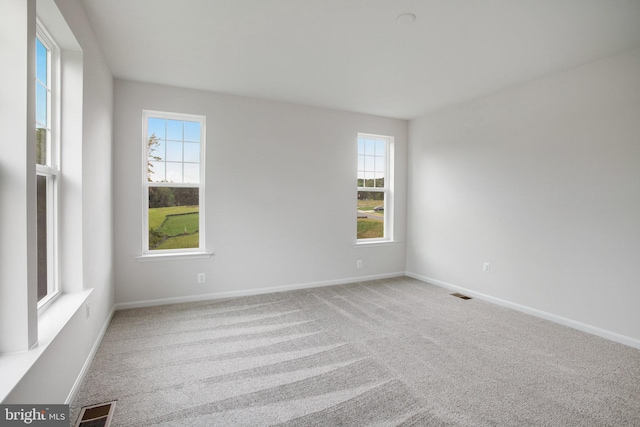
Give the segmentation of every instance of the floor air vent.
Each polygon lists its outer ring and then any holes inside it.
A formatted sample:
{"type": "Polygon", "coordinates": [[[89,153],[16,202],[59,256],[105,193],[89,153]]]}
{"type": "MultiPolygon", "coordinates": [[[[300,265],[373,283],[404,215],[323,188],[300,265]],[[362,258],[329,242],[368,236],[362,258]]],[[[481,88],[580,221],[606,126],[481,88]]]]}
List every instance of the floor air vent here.
{"type": "Polygon", "coordinates": [[[75,427],[109,427],[115,409],[116,401],[90,406],[83,407],[75,427]]]}
{"type": "Polygon", "coordinates": [[[453,293],[449,295],[451,295],[457,297],[461,299],[466,300],[472,299],[471,297],[458,293],[453,293]]]}

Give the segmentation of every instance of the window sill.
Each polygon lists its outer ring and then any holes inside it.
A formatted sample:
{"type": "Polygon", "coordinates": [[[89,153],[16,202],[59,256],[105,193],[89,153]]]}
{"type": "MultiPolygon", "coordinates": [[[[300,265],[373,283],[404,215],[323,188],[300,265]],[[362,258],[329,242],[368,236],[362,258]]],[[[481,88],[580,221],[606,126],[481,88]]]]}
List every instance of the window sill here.
{"type": "Polygon", "coordinates": [[[32,348],[27,351],[0,355],[0,390],[0,402],[4,401],[14,388],[18,384],[58,335],[76,314],[91,294],[94,289],[89,289],[81,292],[61,293],[38,317],[38,341],[32,348]]]}
{"type": "Polygon", "coordinates": [[[202,259],[211,258],[214,254],[209,252],[191,252],[187,253],[181,253],[159,254],[146,254],[134,257],[139,262],[165,261],[174,260],[202,259]]]}
{"type": "Polygon", "coordinates": [[[392,246],[397,244],[398,242],[397,241],[385,240],[377,240],[375,241],[359,241],[354,244],[354,248],[365,247],[387,246],[392,246]]]}

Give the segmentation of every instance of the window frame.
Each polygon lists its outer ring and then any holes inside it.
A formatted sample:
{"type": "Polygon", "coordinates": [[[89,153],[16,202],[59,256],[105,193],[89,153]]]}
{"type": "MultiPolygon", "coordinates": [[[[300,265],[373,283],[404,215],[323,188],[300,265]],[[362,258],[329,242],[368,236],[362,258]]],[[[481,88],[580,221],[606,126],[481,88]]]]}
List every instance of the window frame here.
{"type": "Polygon", "coordinates": [[[358,146],[361,139],[365,139],[381,141],[385,142],[385,164],[384,187],[366,187],[357,185],[356,192],[356,209],[357,211],[358,193],[362,191],[369,192],[383,192],[384,204],[383,237],[375,238],[357,238],[357,218],[356,221],[356,245],[362,245],[388,243],[393,243],[393,216],[394,212],[393,195],[394,177],[393,164],[394,136],[364,133],[358,133],[356,143],[356,178],[359,179],[358,175],[361,171],[358,167],[358,158],[360,154],[358,146]]]}
{"type": "Polygon", "coordinates": [[[142,180],[143,184],[142,199],[143,203],[142,216],[142,258],[155,258],[160,259],[166,256],[177,256],[182,255],[186,256],[206,254],[205,214],[206,140],[206,116],[202,115],[169,112],[152,110],[142,110],[142,180]],[[199,171],[199,183],[177,183],[148,181],[148,126],[150,118],[196,122],[200,123],[200,148],[199,171]],[[149,191],[150,187],[199,188],[199,219],[198,240],[199,246],[195,248],[165,249],[149,249],[149,191]]]}
{"type": "MultiPolygon", "coordinates": [[[[61,101],[60,74],[60,48],[38,17],[36,23],[36,39],[48,50],[47,61],[47,84],[43,85],[47,91],[47,112],[46,123],[35,122],[36,130],[39,125],[44,125],[47,133],[46,142],[46,165],[38,164],[36,158],[36,177],[41,176],[46,178],[47,230],[47,294],[37,302],[39,314],[53,301],[61,294],[60,279],[59,242],[59,207],[60,181],[60,157],[61,145],[59,128],[60,122],[61,101]]],[[[37,71],[34,82],[36,86],[43,83],[38,80],[37,71]]]]}

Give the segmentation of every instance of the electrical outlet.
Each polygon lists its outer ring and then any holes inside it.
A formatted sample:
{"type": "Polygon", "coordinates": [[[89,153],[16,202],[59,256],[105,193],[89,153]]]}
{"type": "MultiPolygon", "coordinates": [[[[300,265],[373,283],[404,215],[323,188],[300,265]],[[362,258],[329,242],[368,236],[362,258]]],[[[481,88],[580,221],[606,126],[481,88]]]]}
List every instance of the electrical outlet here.
{"type": "Polygon", "coordinates": [[[362,268],[363,262],[362,264],[362,260],[357,260],[356,266],[358,267],[356,268],[362,268]]]}
{"type": "Polygon", "coordinates": [[[490,263],[488,262],[484,262],[483,265],[483,272],[490,272],[490,263]]]}
{"type": "Polygon", "coordinates": [[[199,283],[205,283],[205,273],[199,273],[197,277],[198,284],[199,283]]]}

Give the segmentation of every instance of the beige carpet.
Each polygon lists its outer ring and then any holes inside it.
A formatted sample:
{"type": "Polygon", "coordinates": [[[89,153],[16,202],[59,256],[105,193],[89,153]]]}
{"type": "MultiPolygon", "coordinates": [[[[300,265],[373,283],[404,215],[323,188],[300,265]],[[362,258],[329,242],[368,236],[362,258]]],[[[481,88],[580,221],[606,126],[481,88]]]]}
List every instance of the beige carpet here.
{"type": "Polygon", "coordinates": [[[474,299],[466,301],[449,295],[446,290],[409,278],[394,279],[205,302],[117,311],[71,409],[74,421],[80,406],[118,400],[113,425],[122,426],[397,426],[640,426],[640,351],[540,319],[474,299]]]}

